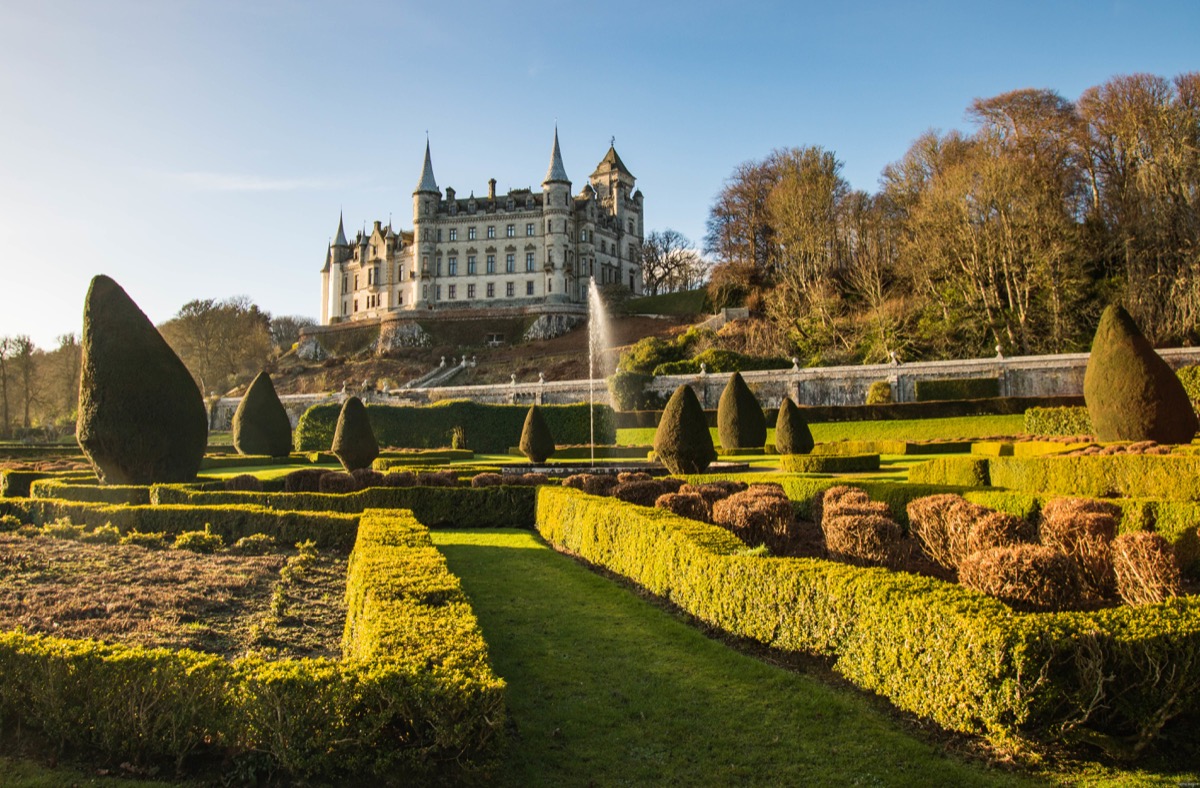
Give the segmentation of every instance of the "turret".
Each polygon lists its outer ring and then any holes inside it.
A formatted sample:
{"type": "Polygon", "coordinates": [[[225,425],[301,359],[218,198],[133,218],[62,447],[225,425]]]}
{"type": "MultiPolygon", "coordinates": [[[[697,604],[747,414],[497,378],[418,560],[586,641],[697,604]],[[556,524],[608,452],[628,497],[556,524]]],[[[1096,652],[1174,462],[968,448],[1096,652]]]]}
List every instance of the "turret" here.
{"type": "Polygon", "coordinates": [[[564,167],[556,127],[549,168],[542,184],[543,194],[543,219],[546,223],[545,232],[545,258],[544,262],[546,301],[565,301],[568,297],[565,267],[571,234],[569,226],[571,218],[571,184],[564,167]]]}
{"type": "Polygon", "coordinates": [[[427,303],[433,294],[430,285],[436,248],[436,230],[434,226],[441,194],[434,177],[431,160],[430,147],[427,140],[424,160],[418,184],[413,194],[414,265],[421,281],[421,287],[414,290],[414,304],[427,303]],[[427,297],[421,297],[424,291],[427,297]]]}

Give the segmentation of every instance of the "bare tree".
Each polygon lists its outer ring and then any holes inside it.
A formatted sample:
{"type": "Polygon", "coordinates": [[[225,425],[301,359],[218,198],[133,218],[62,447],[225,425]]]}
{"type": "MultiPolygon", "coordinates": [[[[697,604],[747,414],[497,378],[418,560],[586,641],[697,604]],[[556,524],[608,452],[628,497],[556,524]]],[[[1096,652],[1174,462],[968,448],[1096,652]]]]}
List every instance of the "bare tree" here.
{"type": "Polygon", "coordinates": [[[671,228],[660,231],[654,231],[646,236],[640,251],[644,287],[648,295],[654,295],[692,289],[704,281],[705,271],[704,262],[698,251],[687,237],[671,228]]]}
{"type": "Polygon", "coordinates": [[[299,340],[301,329],[317,325],[316,321],[311,318],[300,316],[278,316],[270,319],[270,332],[272,342],[277,352],[286,352],[299,340]]]}
{"type": "Polygon", "coordinates": [[[260,371],[271,355],[270,317],[246,297],[234,297],[221,301],[207,299],[191,301],[184,305],[176,316],[159,327],[160,332],[184,362],[204,394],[213,391],[220,393],[260,371]]]}
{"type": "Polygon", "coordinates": [[[23,415],[22,422],[23,429],[28,430],[32,427],[31,411],[34,403],[38,401],[38,387],[35,380],[36,376],[36,347],[28,335],[18,335],[13,340],[13,360],[20,385],[22,410],[23,415]]]}
{"type": "Polygon", "coordinates": [[[13,337],[0,337],[0,419],[0,437],[7,438],[11,436],[10,400],[10,365],[15,349],[13,337]]]}

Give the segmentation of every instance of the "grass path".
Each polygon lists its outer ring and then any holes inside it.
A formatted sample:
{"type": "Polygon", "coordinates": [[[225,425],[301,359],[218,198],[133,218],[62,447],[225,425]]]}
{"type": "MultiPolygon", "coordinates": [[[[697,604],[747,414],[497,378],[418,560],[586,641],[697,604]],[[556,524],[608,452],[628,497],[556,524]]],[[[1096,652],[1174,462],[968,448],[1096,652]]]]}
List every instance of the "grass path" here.
{"type": "Polygon", "coordinates": [[[812,678],[771,666],[710,639],[685,622],[548,548],[527,530],[435,531],[431,534],[470,597],[487,640],[495,669],[508,683],[511,734],[505,760],[489,785],[988,785],[1027,784],[1023,779],[953,759],[912,735],[856,693],[834,689],[812,678]]]}

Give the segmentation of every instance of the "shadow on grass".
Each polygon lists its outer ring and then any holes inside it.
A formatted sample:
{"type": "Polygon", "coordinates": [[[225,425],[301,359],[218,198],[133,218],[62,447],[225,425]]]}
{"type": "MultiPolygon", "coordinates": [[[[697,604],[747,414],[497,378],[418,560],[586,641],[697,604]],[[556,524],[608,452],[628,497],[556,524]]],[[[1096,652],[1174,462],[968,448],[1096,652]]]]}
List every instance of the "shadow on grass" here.
{"type": "Polygon", "coordinates": [[[531,531],[434,531],[433,538],[470,597],[488,643],[494,667],[507,682],[510,726],[507,753],[490,783],[505,785],[751,785],[851,784],[864,785],[981,785],[1021,783],[1021,778],[948,757],[851,692],[832,688],[813,678],[770,666],[710,639],[677,618],[545,546],[531,531]]]}

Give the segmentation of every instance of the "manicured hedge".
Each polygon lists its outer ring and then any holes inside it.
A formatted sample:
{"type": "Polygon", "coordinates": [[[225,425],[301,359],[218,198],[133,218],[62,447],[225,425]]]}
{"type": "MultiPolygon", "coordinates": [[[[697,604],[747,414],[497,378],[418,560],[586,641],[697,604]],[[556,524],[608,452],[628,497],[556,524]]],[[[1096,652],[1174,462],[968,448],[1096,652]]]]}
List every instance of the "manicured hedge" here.
{"type": "Polygon", "coordinates": [[[1043,492],[1091,497],[1138,497],[1177,500],[1200,500],[1200,456],[1176,455],[1155,456],[1122,454],[1107,456],[1096,455],[1069,457],[997,457],[989,461],[991,484],[996,487],[1033,492],[1043,492]]]}
{"type": "Polygon", "coordinates": [[[275,457],[267,455],[207,454],[201,461],[200,470],[207,470],[292,464],[310,461],[306,454],[295,453],[291,455],[275,457]]]}
{"type": "Polygon", "coordinates": [[[828,454],[824,455],[810,454],[788,454],[779,456],[779,462],[782,470],[789,473],[841,473],[871,471],[878,470],[880,466],[880,454],[828,454]]]}
{"type": "Polygon", "coordinates": [[[490,528],[503,527],[527,527],[533,520],[536,489],[528,486],[503,486],[479,488],[461,487],[376,487],[343,494],[266,492],[198,491],[183,485],[158,485],[152,489],[152,501],[160,504],[186,504],[192,506],[249,506],[285,510],[355,513],[374,508],[407,509],[422,523],[428,527],[490,528]]]}
{"type": "MultiPolygon", "coordinates": [[[[632,459],[645,460],[652,448],[648,445],[596,445],[594,456],[598,459],[632,459]]],[[[592,455],[592,447],[584,445],[584,446],[557,447],[552,461],[591,459],[592,455]]],[[[519,454],[519,449],[510,449],[509,454],[515,452],[519,454]]]]}
{"type": "Polygon", "coordinates": [[[1056,436],[1091,435],[1095,433],[1088,410],[1085,406],[1048,407],[1035,407],[1025,411],[1024,430],[1028,435],[1056,436]]]}
{"type": "Polygon", "coordinates": [[[86,484],[52,477],[35,481],[30,485],[29,496],[33,498],[52,499],[60,499],[79,502],[118,504],[146,505],[150,503],[150,487],[143,485],[101,485],[97,483],[86,484]]]}
{"type": "Polygon", "coordinates": [[[918,442],[890,440],[842,440],[816,444],[812,453],[823,455],[868,454],[873,453],[882,454],[905,455],[951,454],[967,451],[972,444],[964,441],[952,441],[918,442]]]}
{"type": "Polygon", "coordinates": [[[887,697],[896,706],[954,730],[983,734],[1003,746],[1028,739],[1053,739],[1074,723],[1113,736],[1153,737],[1159,718],[1200,711],[1200,599],[1184,598],[1153,606],[1064,614],[1020,614],[993,599],[938,580],[876,568],[864,569],[817,559],[766,559],[744,554],[744,545],[725,530],[665,512],[587,495],[575,490],[546,488],[539,494],[537,528],[553,544],[629,579],[727,633],[757,640],[772,647],[829,657],[835,670],[858,686],[887,697]]]}
{"type": "Polygon", "coordinates": [[[53,476],[48,472],[11,470],[0,470],[0,497],[29,497],[31,486],[34,482],[53,476]]]}
{"type": "Polygon", "coordinates": [[[989,486],[989,459],[974,457],[959,457],[937,458],[909,467],[909,481],[916,484],[945,485],[964,487],[976,487],[989,486]]]}
{"type": "MultiPolygon", "coordinates": [[[[449,445],[454,427],[464,427],[466,434],[466,443],[474,452],[503,453],[519,441],[528,407],[519,405],[491,405],[462,400],[451,400],[428,406],[368,406],[367,411],[374,433],[380,445],[413,448],[437,448],[449,445]]],[[[328,450],[331,445],[340,405],[314,405],[301,416],[296,429],[295,439],[298,451],[328,450]]],[[[548,425],[558,441],[568,445],[590,442],[589,404],[539,406],[548,425]]],[[[596,441],[611,444],[615,437],[611,407],[596,405],[595,410],[596,441]]]]}
{"type": "Polygon", "coordinates": [[[0,634],[0,724],[38,731],[57,745],[95,753],[105,760],[180,769],[193,754],[224,762],[223,769],[250,782],[289,775],[317,780],[421,783],[449,781],[491,758],[504,720],[503,683],[488,667],[486,649],[475,619],[456,581],[422,529],[406,512],[371,512],[364,516],[362,534],[351,558],[347,589],[349,605],[342,660],[241,658],[233,660],[187,650],[151,649],[6,632],[0,634]]]}
{"type": "Polygon", "coordinates": [[[1052,441],[1031,441],[1010,442],[1006,441],[983,441],[975,442],[970,445],[970,453],[977,455],[992,457],[1010,456],[1029,457],[1063,453],[1089,445],[1085,443],[1068,443],[1052,441]]]}
{"type": "Polygon", "coordinates": [[[956,400],[976,400],[1000,397],[999,378],[966,378],[962,379],[916,380],[914,384],[914,397],[917,402],[956,400]]]}

